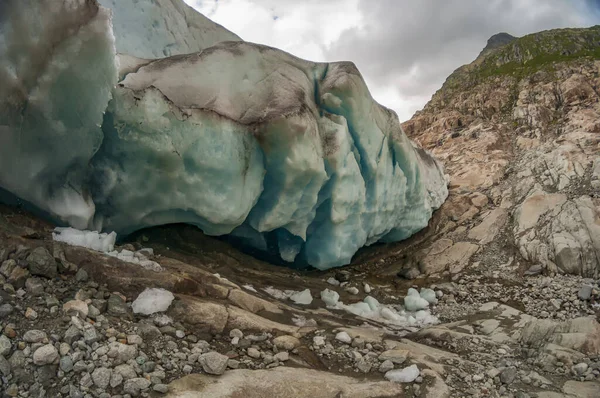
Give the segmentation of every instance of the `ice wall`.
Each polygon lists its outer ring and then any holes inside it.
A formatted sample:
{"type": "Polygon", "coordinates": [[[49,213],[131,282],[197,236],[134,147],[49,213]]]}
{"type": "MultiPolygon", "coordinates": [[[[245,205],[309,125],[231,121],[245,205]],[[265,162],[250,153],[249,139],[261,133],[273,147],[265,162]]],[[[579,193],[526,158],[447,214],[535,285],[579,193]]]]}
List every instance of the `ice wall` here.
{"type": "Polygon", "coordinates": [[[79,229],[94,228],[126,234],[145,227],[170,223],[190,223],[213,235],[233,234],[252,246],[279,255],[282,259],[323,269],[347,264],[360,247],[379,241],[394,241],[406,238],[426,226],[433,210],[439,207],[448,195],[442,168],[429,154],[414,146],[403,133],[395,113],[374,102],[357,68],[351,63],[313,63],[272,48],[240,41],[236,36],[193,11],[179,0],[100,1],[114,12],[116,47],[109,11],[92,0],[6,0],[0,3],[0,83],[0,125],[0,186],[79,229]]]}
{"type": "Polygon", "coordinates": [[[276,241],[280,256],[287,261],[296,261],[324,269],[349,263],[353,254],[362,246],[381,240],[404,239],[426,226],[433,210],[442,204],[447,194],[443,173],[438,163],[422,150],[415,148],[402,131],[396,115],[373,100],[358,70],[350,63],[313,63],[299,59],[279,50],[244,42],[225,42],[197,54],[177,56],[146,63],[128,74],[115,90],[103,124],[104,143],[93,161],[93,183],[97,225],[123,234],[148,226],[178,222],[196,224],[208,234],[219,235],[231,233],[246,239],[249,244],[264,249],[266,236],[276,241]]]}
{"type": "Polygon", "coordinates": [[[236,35],[202,15],[180,0],[97,0],[101,5],[112,10],[117,52],[140,58],[154,59],[183,54],[198,52],[222,41],[240,41],[241,39],[236,35]]]}
{"type": "Polygon", "coordinates": [[[94,204],[83,183],[89,161],[102,142],[102,116],[111,96],[111,90],[117,79],[117,71],[114,60],[114,40],[108,11],[99,7],[95,2],[82,0],[58,1],[23,0],[1,0],[0,5],[0,186],[54,216],[79,228],[85,228],[94,214],[94,204]]]}

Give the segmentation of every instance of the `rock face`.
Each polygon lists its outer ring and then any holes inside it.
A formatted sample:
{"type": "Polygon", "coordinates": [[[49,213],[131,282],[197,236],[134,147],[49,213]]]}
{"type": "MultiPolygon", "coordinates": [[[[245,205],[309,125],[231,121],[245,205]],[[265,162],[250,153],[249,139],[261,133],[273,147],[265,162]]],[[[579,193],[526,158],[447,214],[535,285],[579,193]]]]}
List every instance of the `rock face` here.
{"type": "Polygon", "coordinates": [[[314,370],[298,368],[280,368],[253,371],[245,370],[236,370],[230,371],[218,379],[210,376],[201,374],[193,375],[183,378],[171,384],[169,398],[199,397],[224,398],[242,395],[252,398],[275,397],[288,397],[309,398],[313,397],[334,398],[340,396],[358,398],[393,397],[404,396],[402,385],[384,381],[378,382],[361,382],[356,379],[314,370]]]}
{"type": "MultiPolygon", "coordinates": [[[[78,2],[80,9],[68,10],[59,5],[38,5],[42,14],[58,10],[66,15],[39,28],[27,26],[26,7],[13,0],[5,8],[16,16],[5,21],[8,43],[19,31],[25,41],[40,28],[48,37],[49,45],[65,46],[65,53],[52,54],[75,70],[68,72],[72,98],[84,98],[81,104],[66,103],[62,96],[63,75],[41,68],[30,71],[36,77],[43,76],[55,101],[56,115],[42,112],[51,106],[38,96],[40,114],[28,115],[35,92],[18,87],[17,82],[5,98],[21,98],[21,102],[10,100],[0,104],[0,125],[8,126],[7,142],[0,148],[5,171],[14,169],[15,157],[32,159],[20,174],[0,175],[0,186],[74,226],[102,228],[126,234],[150,226],[173,223],[190,223],[211,235],[232,234],[246,244],[278,256],[285,260],[324,269],[348,264],[356,251],[364,245],[405,239],[425,227],[433,212],[447,197],[446,179],[438,161],[407,139],[394,113],[374,102],[360,74],[352,62],[316,63],[305,61],[275,49],[240,41],[236,36],[198,14],[178,0],[128,2],[104,0],[100,3],[113,9],[113,30],[107,12],[94,1],[78,2]],[[66,32],[74,24],[98,22],[90,39],[97,42],[83,44],[84,37],[55,34],[53,28],[66,32]],[[60,164],[51,163],[57,143],[49,141],[61,134],[60,147],[77,147],[72,159],[62,159],[60,164]],[[36,141],[35,129],[41,122],[50,126],[42,141],[36,141]],[[21,144],[23,126],[31,124],[31,146],[21,144]],[[114,32],[122,80],[116,86],[114,32]],[[30,164],[44,169],[44,183],[39,185],[30,164]],[[93,73],[89,80],[99,89],[91,90],[83,78],[93,73]],[[93,58],[83,48],[93,47],[96,52],[93,58]],[[82,62],[70,65],[71,58],[82,62]],[[168,57],[152,61],[144,58],[168,57]],[[74,40],[77,47],[67,47],[74,40]]],[[[4,75],[14,69],[23,74],[30,72],[3,60],[4,75]]],[[[84,24],[76,35],[86,33],[84,24]]]]}
{"type": "MultiPolygon", "coordinates": [[[[522,268],[539,267],[546,273],[567,273],[593,277],[600,273],[600,203],[598,199],[600,184],[600,115],[598,43],[600,27],[586,29],[568,29],[543,32],[511,41],[499,47],[486,49],[475,62],[457,69],[421,112],[403,125],[406,133],[442,160],[450,178],[450,195],[448,203],[442,210],[438,229],[452,245],[443,246],[434,239],[425,244],[421,255],[425,272],[433,273],[452,268],[452,264],[437,265],[440,258],[450,254],[457,240],[466,238],[472,243],[482,246],[477,255],[487,267],[497,260],[499,249],[505,261],[522,268]],[[475,203],[482,194],[491,201],[475,203]],[[511,251],[519,253],[516,258],[511,251]]],[[[468,266],[472,261],[468,251],[460,250],[469,255],[461,259],[468,266]]]]}

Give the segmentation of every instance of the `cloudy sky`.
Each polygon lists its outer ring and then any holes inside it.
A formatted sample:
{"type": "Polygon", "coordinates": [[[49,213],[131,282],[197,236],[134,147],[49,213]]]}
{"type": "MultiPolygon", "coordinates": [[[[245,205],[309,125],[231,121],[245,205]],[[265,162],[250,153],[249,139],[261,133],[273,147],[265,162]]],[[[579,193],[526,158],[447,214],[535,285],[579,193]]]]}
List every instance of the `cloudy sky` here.
{"type": "Polygon", "coordinates": [[[488,38],[497,32],[507,32],[516,36],[558,27],[586,27],[600,23],[600,0],[188,0],[184,0],[203,14],[234,32],[245,40],[274,46],[306,59],[317,61],[350,60],[357,64],[377,101],[395,110],[402,121],[409,119],[415,111],[421,109],[452,71],[461,65],[472,61],[485,45],[488,38]]]}

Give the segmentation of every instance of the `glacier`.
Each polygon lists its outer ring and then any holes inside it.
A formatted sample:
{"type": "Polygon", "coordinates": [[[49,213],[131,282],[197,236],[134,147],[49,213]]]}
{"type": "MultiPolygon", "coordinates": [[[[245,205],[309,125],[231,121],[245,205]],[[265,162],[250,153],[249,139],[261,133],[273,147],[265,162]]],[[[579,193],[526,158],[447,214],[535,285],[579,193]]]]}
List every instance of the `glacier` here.
{"type": "Polygon", "coordinates": [[[14,79],[0,103],[0,140],[0,186],[75,228],[114,231],[125,235],[146,227],[174,223],[194,224],[210,235],[230,235],[255,248],[275,254],[287,262],[324,269],[346,265],[361,246],[405,239],[427,226],[433,211],[447,198],[447,180],[438,161],[407,139],[394,112],[374,102],[356,65],[349,62],[313,63],[273,48],[243,41],[178,0],[141,0],[135,3],[145,12],[139,14],[130,1],[100,0],[102,7],[92,0],[63,0],[51,2],[11,0],[3,5],[12,16],[0,19],[0,73],[14,79]],[[35,58],[26,41],[39,42],[42,31],[47,42],[61,44],[42,69],[18,63],[35,58]],[[63,4],[60,18],[44,19],[56,4],[63,4]],[[61,35],[60,30],[76,22],[80,28],[61,35]],[[38,8],[36,14],[24,12],[30,4],[38,8]],[[77,7],[88,12],[87,19],[81,19],[77,7]],[[43,22],[30,28],[31,18],[38,18],[43,22]]]}
{"type": "Polygon", "coordinates": [[[93,1],[75,1],[3,0],[0,4],[0,187],[31,203],[45,212],[77,228],[83,229],[92,221],[96,209],[84,182],[89,162],[102,143],[103,135],[100,127],[104,111],[111,96],[112,87],[117,83],[117,65],[115,61],[115,48],[109,10],[100,7],[93,1]]]}

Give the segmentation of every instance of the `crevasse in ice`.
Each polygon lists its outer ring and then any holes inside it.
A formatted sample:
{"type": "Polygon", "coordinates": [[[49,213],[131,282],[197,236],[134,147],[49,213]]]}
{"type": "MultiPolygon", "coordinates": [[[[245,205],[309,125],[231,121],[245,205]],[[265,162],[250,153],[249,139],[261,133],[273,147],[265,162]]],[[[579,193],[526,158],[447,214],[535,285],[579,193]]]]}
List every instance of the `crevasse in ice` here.
{"type": "MultiPolygon", "coordinates": [[[[151,33],[134,26],[125,31],[115,25],[117,51],[126,52],[147,45],[146,50],[132,54],[106,54],[99,64],[120,64],[120,82],[113,88],[114,80],[103,81],[102,90],[88,91],[85,83],[77,87],[84,96],[98,96],[99,111],[85,113],[101,119],[91,132],[65,128],[62,146],[81,153],[78,163],[57,167],[43,149],[39,155],[29,147],[20,147],[22,157],[34,155],[47,162],[40,166],[49,172],[51,179],[68,187],[65,170],[77,177],[73,197],[90,204],[94,218],[86,226],[126,234],[145,227],[178,222],[194,224],[210,235],[232,234],[254,247],[277,253],[282,259],[323,269],[348,264],[358,248],[379,241],[403,240],[426,226],[433,210],[440,206],[448,194],[442,168],[429,154],[413,145],[403,132],[395,113],[374,102],[357,68],[349,62],[315,63],[299,59],[277,49],[240,41],[213,42],[232,39],[227,34],[196,44],[202,51],[154,60],[142,59],[187,51],[192,48],[175,29],[165,32],[160,22],[151,33]],[[89,150],[70,141],[89,137],[100,137],[89,150]],[[174,35],[176,45],[166,47],[158,39],[154,48],[150,38],[174,35]],[[135,33],[142,35],[139,42],[132,38],[135,33]]],[[[16,190],[0,172],[0,186],[32,202],[76,227],[71,215],[53,210],[46,200],[52,195],[33,195],[33,178],[23,173],[16,190]]],[[[169,18],[179,0],[151,2],[154,7],[166,7],[164,13],[151,13],[169,18]]],[[[113,3],[116,23],[128,13],[127,2],[113,3]]],[[[45,113],[31,123],[46,121],[45,113]]],[[[69,68],[82,67],[65,60],[69,68]]],[[[76,117],[65,110],[63,118],[76,117]]],[[[9,121],[9,129],[15,130],[16,123],[9,121]]],[[[226,29],[214,26],[212,32],[226,29]]]]}

